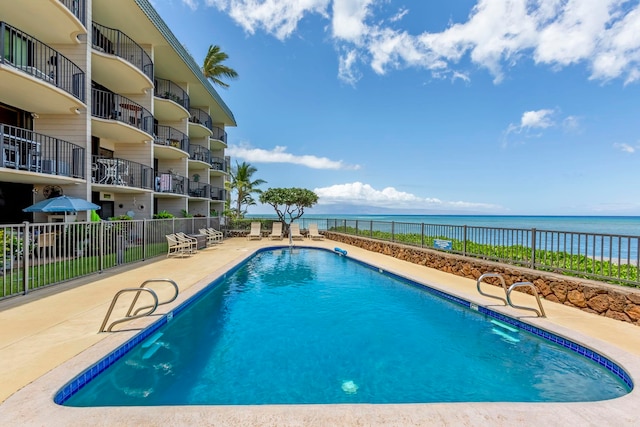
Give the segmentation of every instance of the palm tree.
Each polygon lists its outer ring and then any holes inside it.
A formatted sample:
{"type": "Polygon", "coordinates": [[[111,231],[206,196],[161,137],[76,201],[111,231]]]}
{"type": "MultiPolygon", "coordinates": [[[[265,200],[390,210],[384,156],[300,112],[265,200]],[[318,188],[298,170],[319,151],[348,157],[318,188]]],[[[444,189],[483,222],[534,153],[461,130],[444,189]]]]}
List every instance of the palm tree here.
{"type": "Polygon", "coordinates": [[[229,183],[229,189],[237,191],[237,196],[235,212],[238,217],[243,217],[245,212],[243,208],[244,205],[248,206],[256,204],[251,194],[261,194],[263,191],[255,187],[267,182],[261,179],[252,180],[252,176],[257,170],[256,168],[248,163],[244,162],[240,165],[236,160],[236,165],[231,172],[231,180],[229,183]]]}
{"type": "Polygon", "coordinates": [[[233,69],[221,64],[228,59],[228,55],[220,49],[219,45],[211,45],[206,55],[202,71],[205,77],[211,80],[215,84],[222,86],[220,87],[229,88],[228,84],[220,80],[219,77],[225,77],[230,79],[234,79],[238,77],[238,73],[233,69]]]}

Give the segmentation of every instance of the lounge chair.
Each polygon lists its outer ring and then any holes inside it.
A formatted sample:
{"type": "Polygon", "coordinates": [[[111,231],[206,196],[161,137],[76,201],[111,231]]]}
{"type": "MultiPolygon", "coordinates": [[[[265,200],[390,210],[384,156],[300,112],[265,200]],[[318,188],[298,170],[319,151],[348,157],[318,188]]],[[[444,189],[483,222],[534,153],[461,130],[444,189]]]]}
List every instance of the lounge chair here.
{"type": "Polygon", "coordinates": [[[255,239],[259,240],[262,238],[261,231],[261,223],[259,222],[252,222],[251,225],[251,229],[247,237],[248,240],[252,240],[255,239]]]}
{"type": "Polygon", "coordinates": [[[213,237],[215,242],[218,243],[222,242],[223,238],[223,233],[213,228],[203,228],[205,229],[200,229],[200,232],[205,235],[213,237]]]}
{"type": "Polygon", "coordinates": [[[298,240],[303,240],[303,235],[301,234],[299,224],[295,223],[291,223],[290,226],[289,232],[290,232],[291,239],[298,240]]]}
{"type": "Polygon", "coordinates": [[[224,236],[223,232],[220,231],[213,228],[207,228],[206,230],[211,234],[217,237],[219,242],[222,242],[223,238],[224,240],[224,236]]]}
{"type": "Polygon", "coordinates": [[[177,232],[179,233],[175,233],[175,235],[179,242],[186,243],[191,245],[191,253],[195,254],[196,253],[197,253],[198,246],[198,242],[196,238],[188,236],[185,233],[181,232],[177,232]]]}
{"type": "Polygon", "coordinates": [[[178,256],[182,257],[186,255],[190,255],[192,252],[192,246],[190,242],[183,242],[179,241],[175,234],[169,234],[165,236],[168,244],[168,248],[167,257],[178,256]]]}
{"type": "Polygon", "coordinates": [[[48,233],[44,233],[37,235],[36,240],[36,246],[38,250],[34,251],[36,256],[42,258],[46,250],[50,257],[55,255],[56,249],[56,243],[57,235],[53,232],[48,233]]]}
{"type": "Polygon", "coordinates": [[[323,240],[324,236],[323,235],[319,233],[317,224],[313,223],[309,225],[309,238],[313,239],[314,240],[323,240]]]}
{"type": "Polygon", "coordinates": [[[272,227],[272,231],[269,237],[272,240],[282,240],[283,236],[282,227],[282,223],[280,222],[273,222],[272,227]]]}
{"type": "Polygon", "coordinates": [[[217,235],[209,232],[208,229],[199,229],[200,234],[205,236],[207,240],[207,247],[208,247],[212,246],[221,241],[221,238],[217,235]]]}

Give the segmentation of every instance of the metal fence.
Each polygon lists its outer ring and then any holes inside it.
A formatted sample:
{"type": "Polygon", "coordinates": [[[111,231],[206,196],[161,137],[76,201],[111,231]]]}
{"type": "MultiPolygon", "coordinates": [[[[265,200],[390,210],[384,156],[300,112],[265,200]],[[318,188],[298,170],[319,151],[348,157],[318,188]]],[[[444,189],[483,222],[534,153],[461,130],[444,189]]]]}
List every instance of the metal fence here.
{"type": "Polygon", "coordinates": [[[303,229],[310,223],[317,223],[320,229],[438,250],[540,270],[556,272],[569,275],[640,287],[639,267],[640,263],[640,236],[545,230],[501,228],[460,225],[440,225],[419,223],[388,222],[367,220],[321,219],[316,218],[299,221],[303,229]]]}
{"type": "MultiPolygon", "coordinates": [[[[358,220],[303,218],[297,221],[304,232],[314,222],[321,231],[330,231],[427,248],[546,271],[640,287],[639,269],[640,261],[640,236],[528,229],[521,229],[358,220]]],[[[104,271],[117,266],[132,263],[167,254],[166,234],[178,232],[197,235],[199,229],[209,227],[231,231],[248,231],[252,221],[261,221],[263,229],[269,229],[275,220],[255,218],[229,222],[222,226],[217,218],[204,217],[149,220],[24,224],[0,226],[0,277],[0,299],[27,293],[33,290],[104,271]]]]}
{"type": "Polygon", "coordinates": [[[219,228],[219,218],[203,217],[148,220],[86,222],[64,223],[28,223],[0,226],[0,257],[0,299],[27,293],[31,291],[84,276],[98,273],[120,265],[129,264],[166,254],[167,250],[166,234],[181,232],[188,234],[198,234],[199,229],[208,227],[219,228]]]}

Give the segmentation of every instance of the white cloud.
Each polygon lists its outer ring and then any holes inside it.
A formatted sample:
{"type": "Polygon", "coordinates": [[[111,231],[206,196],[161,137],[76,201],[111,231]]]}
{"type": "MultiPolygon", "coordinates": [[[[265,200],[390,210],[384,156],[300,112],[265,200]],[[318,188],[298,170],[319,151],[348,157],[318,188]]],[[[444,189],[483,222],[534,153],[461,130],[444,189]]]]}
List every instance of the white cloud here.
{"type": "Polygon", "coordinates": [[[580,124],[581,118],[576,116],[567,116],[562,122],[563,129],[569,132],[579,132],[580,130],[581,125],[580,124]]]}
{"type": "Polygon", "coordinates": [[[636,150],[640,148],[640,146],[636,146],[636,147],[629,145],[625,143],[615,143],[614,142],[613,147],[621,151],[632,154],[635,153],[636,150]]]}
{"type": "Polygon", "coordinates": [[[363,41],[362,38],[367,35],[369,29],[365,22],[370,13],[369,8],[376,0],[333,0],[332,31],[333,35],[336,39],[353,43],[358,45],[363,41]]]}
{"type": "Polygon", "coordinates": [[[395,15],[390,18],[389,19],[390,22],[397,22],[401,20],[409,13],[409,10],[405,8],[401,8],[396,15],[395,15]]]}
{"type": "Polygon", "coordinates": [[[194,10],[196,10],[198,5],[197,3],[197,0],[183,0],[181,1],[191,9],[194,10]]]}
{"type": "Polygon", "coordinates": [[[455,71],[452,73],[451,80],[454,81],[458,79],[468,83],[470,82],[470,75],[469,77],[468,73],[458,72],[460,71],[455,71]]]}
{"type": "Polygon", "coordinates": [[[339,62],[338,77],[344,82],[353,86],[356,84],[360,77],[360,74],[354,65],[357,63],[357,50],[350,50],[340,55],[339,62]]]}
{"type": "Polygon", "coordinates": [[[344,204],[403,209],[468,209],[491,210],[500,209],[500,206],[484,203],[479,203],[459,201],[445,201],[435,198],[422,198],[410,193],[399,191],[392,187],[387,187],[381,190],[377,190],[370,185],[359,182],[340,184],[322,188],[317,188],[313,190],[319,197],[319,205],[344,204]]]}
{"type": "Polygon", "coordinates": [[[524,112],[521,119],[521,128],[547,128],[553,126],[554,124],[551,117],[555,111],[548,109],[540,109],[542,110],[524,112]]]}
{"type": "Polygon", "coordinates": [[[205,0],[206,5],[213,6],[226,13],[250,34],[254,34],[256,30],[261,29],[281,40],[285,39],[294,33],[299,22],[308,14],[316,13],[328,18],[327,9],[331,0],[205,0]]]}
{"type": "Polygon", "coordinates": [[[341,169],[356,170],[361,167],[358,165],[349,165],[340,160],[336,161],[325,157],[319,157],[311,155],[296,155],[286,152],[287,147],[283,146],[275,146],[272,150],[268,150],[246,146],[239,146],[229,145],[225,152],[226,155],[243,159],[251,163],[287,163],[300,165],[315,169],[329,169],[336,170],[341,169]]]}
{"type": "MultiPolygon", "coordinates": [[[[505,148],[510,145],[514,145],[511,135],[516,134],[522,137],[527,138],[539,137],[541,135],[540,130],[558,126],[552,117],[557,115],[557,111],[552,109],[541,109],[537,110],[527,111],[522,114],[519,125],[511,122],[503,133],[502,147],[505,148]]],[[[565,129],[569,130],[576,129],[578,125],[576,116],[568,116],[561,121],[565,129]]]]}
{"type": "MultiPolygon", "coordinates": [[[[478,0],[464,22],[453,23],[443,31],[409,34],[406,30],[393,28],[410,12],[402,7],[396,14],[386,18],[376,15],[389,0],[204,0],[206,4],[227,13],[251,35],[260,29],[282,40],[294,34],[299,22],[306,16],[316,13],[330,22],[331,35],[339,53],[356,51],[363,64],[369,64],[376,73],[383,74],[392,69],[407,67],[419,67],[441,76],[445,73],[456,73],[462,60],[467,59],[476,65],[489,71],[498,84],[508,69],[524,57],[532,57],[535,63],[559,69],[572,64],[582,64],[590,69],[590,78],[603,81],[620,78],[627,84],[640,81],[640,1],[634,0],[478,0]]],[[[349,72],[339,72],[339,77],[351,82],[357,74],[351,67],[349,72]]],[[[182,0],[192,8],[198,0],[182,0]]]]}

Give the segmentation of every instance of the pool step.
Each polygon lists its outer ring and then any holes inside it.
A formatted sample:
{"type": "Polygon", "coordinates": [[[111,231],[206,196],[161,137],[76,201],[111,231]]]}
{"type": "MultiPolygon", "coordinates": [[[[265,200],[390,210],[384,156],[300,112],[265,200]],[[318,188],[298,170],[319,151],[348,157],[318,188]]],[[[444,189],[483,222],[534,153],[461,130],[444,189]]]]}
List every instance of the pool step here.
{"type": "Polygon", "coordinates": [[[491,320],[491,322],[494,326],[491,331],[495,334],[510,342],[516,343],[520,342],[520,339],[510,334],[511,333],[517,333],[519,332],[518,328],[509,325],[499,321],[495,320],[491,320]]]}
{"type": "Polygon", "coordinates": [[[519,331],[518,328],[514,327],[502,322],[492,319],[491,322],[492,324],[510,332],[512,332],[516,333],[519,331]]]}
{"type": "Polygon", "coordinates": [[[513,343],[517,343],[521,340],[508,334],[499,329],[495,328],[492,328],[492,332],[497,335],[498,335],[508,341],[513,343]]]}
{"type": "Polygon", "coordinates": [[[155,342],[144,354],[142,357],[143,360],[146,360],[152,357],[157,351],[159,349],[165,345],[161,342],[155,342]]]}
{"type": "Polygon", "coordinates": [[[147,348],[152,346],[159,338],[163,336],[163,333],[159,332],[152,336],[141,345],[142,348],[147,348]]]}

